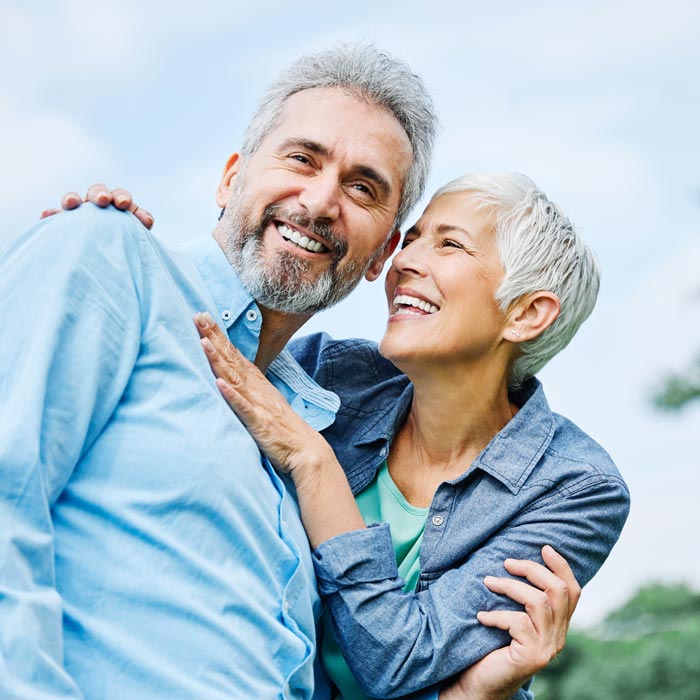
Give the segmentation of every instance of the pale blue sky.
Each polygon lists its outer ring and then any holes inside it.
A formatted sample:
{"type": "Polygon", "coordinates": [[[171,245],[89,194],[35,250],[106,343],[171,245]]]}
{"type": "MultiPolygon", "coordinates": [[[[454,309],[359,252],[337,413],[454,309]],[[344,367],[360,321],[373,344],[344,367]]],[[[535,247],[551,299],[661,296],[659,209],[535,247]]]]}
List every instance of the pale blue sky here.
{"type": "MultiPolygon", "coordinates": [[[[609,562],[586,591],[577,618],[580,625],[592,623],[644,581],[685,579],[700,587],[700,562],[693,555],[698,524],[696,495],[700,489],[700,406],[673,418],[649,410],[646,398],[660,373],[686,363],[700,343],[700,129],[700,4],[692,0],[584,2],[512,1],[299,3],[202,0],[179,8],[175,3],[126,0],[116,3],[75,0],[29,3],[0,0],[0,151],[3,157],[0,244],[70,189],[84,190],[93,180],[127,186],[156,217],[156,234],[174,242],[212,229],[217,214],[212,197],[227,155],[238,147],[244,127],[266,83],[295,56],[339,40],[368,39],[407,61],[426,80],[439,108],[443,127],[428,190],[467,171],[516,169],[529,175],[576,221],[600,257],[605,276],[597,310],[568,349],[541,374],[554,409],[574,419],[610,451],[633,489],[633,509],[629,524],[609,562]]],[[[351,300],[311,321],[307,330],[326,329],[336,336],[381,337],[385,317],[381,283],[361,286],[351,300]]]]}

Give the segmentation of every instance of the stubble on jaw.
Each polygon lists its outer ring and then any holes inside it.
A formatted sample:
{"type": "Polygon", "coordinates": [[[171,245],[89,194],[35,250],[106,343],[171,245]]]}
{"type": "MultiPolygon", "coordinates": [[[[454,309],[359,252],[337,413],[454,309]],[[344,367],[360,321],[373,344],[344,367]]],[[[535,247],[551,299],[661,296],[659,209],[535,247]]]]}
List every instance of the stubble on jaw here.
{"type": "Polygon", "coordinates": [[[219,225],[224,253],[241,280],[259,305],[282,313],[309,315],[338,303],[354,289],[372,264],[382,252],[381,248],[364,261],[351,261],[341,270],[339,266],[348,253],[347,242],[336,235],[327,223],[313,220],[300,211],[286,211],[277,205],[268,205],[256,222],[245,206],[245,168],[237,176],[228,205],[219,225]],[[331,261],[321,273],[314,272],[311,262],[284,250],[277,251],[273,259],[264,259],[264,233],[272,221],[279,218],[288,220],[320,237],[330,250],[331,261]]]}

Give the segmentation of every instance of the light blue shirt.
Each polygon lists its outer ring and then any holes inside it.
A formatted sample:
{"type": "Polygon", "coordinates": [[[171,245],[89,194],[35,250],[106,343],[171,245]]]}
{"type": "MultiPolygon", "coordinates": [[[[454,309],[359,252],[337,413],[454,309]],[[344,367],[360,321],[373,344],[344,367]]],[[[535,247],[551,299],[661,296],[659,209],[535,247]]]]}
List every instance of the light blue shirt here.
{"type": "MultiPolygon", "coordinates": [[[[129,214],[87,206],[34,225],[0,254],[0,697],[6,699],[220,700],[313,697],[315,630],[320,611],[311,558],[294,500],[218,393],[192,321],[193,313],[208,309],[248,358],[256,356],[261,313],[212,238],[206,237],[176,251],[167,250],[129,214]]],[[[308,422],[319,430],[333,422],[338,397],[315,384],[285,350],[271,366],[268,376],[308,422]]],[[[326,697],[327,688],[317,684],[315,698],[326,697]]]]}

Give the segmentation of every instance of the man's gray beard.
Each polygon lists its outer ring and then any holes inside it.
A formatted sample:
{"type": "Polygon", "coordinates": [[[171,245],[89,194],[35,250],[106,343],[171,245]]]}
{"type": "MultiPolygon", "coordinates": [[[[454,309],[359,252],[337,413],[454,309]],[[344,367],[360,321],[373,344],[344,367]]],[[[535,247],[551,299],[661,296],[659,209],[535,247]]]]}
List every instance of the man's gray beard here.
{"type": "Polygon", "coordinates": [[[241,190],[239,186],[220,222],[225,231],[226,243],[225,254],[242,282],[259,305],[283,313],[308,315],[329,307],[346,297],[357,285],[381,251],[360,263],[351,263],[342,271],[338,271],[338,264],[347,253],[347,244],[335,236],[328,225],[311,220],[297,212],[284,212],[275,205],[267,206],[257,225],[247,220],[243,211],[241,190]],[[307,261],[286,251],[278,251],[275,260],[263,260],[262,253],[264,232],[272,220],[278,218],[287,219],[313,232],[322,239],[331,250],[333,262],[316,280],[308,280],[311,268],[307,261]]]}

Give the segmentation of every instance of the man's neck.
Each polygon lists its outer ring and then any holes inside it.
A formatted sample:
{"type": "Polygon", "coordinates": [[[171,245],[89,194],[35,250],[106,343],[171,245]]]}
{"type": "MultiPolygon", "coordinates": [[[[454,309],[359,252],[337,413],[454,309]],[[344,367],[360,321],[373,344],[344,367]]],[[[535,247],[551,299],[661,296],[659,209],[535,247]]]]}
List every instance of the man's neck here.
{"type": "Polygon", "coordinates": [[[284,313],[266,308],[261,306],[263,321],[260,333],[258,349],[255,361],[256,365],[264,374],[271,363],[283,349],[297,330],[310,318],[312,314],[297,315],[284,313]]]}
{"type": "MultiPolygon", "coordinates": [[[[269,309],[259,305],[261,309],[263,320],[259,338],[259,343],[255,361],[256,365],[264,374],[272,362],[282,350],[294,334],[313,314],[293,315],[269,309]]],[[[213,237],[221,248],[225,251],[225,235],[220,223],[213,230],[213,237]]]]}

